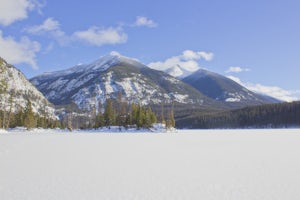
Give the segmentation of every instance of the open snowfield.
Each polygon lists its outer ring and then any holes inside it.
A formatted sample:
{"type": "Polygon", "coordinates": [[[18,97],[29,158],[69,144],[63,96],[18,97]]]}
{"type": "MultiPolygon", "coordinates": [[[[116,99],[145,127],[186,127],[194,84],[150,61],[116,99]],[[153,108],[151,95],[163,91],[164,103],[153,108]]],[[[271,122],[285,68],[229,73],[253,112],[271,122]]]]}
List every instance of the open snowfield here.
{"type": "Polygon", "coordinates": [[[20,132],[0,133],[0,200],[7,200],[111,200],[138,200],[149,199],[158,200],[162,199],[169,200],[197,199],[212,200],[300,200],[300,129],[290,129],[288,130],[189,130],[176,133],[149,134],[143,133],[128,133],[124,134],[110,133],[56,133],[49,131],[38,133],[24,133],[20,132]]]}

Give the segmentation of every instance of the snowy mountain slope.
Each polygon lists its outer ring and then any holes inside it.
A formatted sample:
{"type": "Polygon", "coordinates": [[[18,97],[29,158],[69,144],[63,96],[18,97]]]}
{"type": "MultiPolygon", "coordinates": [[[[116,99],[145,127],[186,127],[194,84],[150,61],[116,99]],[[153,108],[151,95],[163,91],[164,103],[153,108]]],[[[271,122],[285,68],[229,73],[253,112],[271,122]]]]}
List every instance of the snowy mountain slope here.
{"type": "Polygon", "coordinates": [[[219,74],[202,69],[201,69],[181,80],[199,90],[202,93],[213,99],[224,102],[233,106],[245,106],[262,104],[271,103],[277,103],[280,101],[257,94],[249,90],[230,79],[226,77],[219,74]]]}
{"type": "Polygon", "coordinates": [[[4,60],[0,57],[0,97],[1,95],[0,102],[0,110],[8,110],[12,109],[12,112],[18,111],[20,108],[25,109],[27,102],[28,98],[31,102],[33,111],[38,114],[45,113],[50,117],[54,118],[55,117],[54,113],[54,109],[43,95],[43,94],[36,89],[26,78],[23,73],[16,69],[14,66],[10,65],[4,60]]]}
{"type": "Polygon", "coordinates": [[[73,102],[82,110],[89,109],[93,105],[97,106],[99,102],[104,103],[105,99],[110,98],[116,99],[119,93],[130,102],[134,102],[144,104],[161,104],[161,102],[168,103],[175,102],[183,104],[193,104],[205,106],[210,106],[218,103],[202,94],[194,88],[171,76],[163,72],[151,69],[135,60],[113,53],[105,56],[90,64],[77,66],[63,71],[47,73],[33,78],[31,81],[53,104],[60,105],[69,104],[73,102]]]}

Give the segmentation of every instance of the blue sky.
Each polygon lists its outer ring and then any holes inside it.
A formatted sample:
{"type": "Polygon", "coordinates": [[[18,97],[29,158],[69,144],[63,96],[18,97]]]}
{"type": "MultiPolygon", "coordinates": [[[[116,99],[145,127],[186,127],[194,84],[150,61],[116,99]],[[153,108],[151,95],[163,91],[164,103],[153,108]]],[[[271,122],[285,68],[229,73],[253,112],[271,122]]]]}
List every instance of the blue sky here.
{"type": "Polygon", "coordinates": [[[65,69],[80,63],[89,63],[114,50],[126,56],[135,58],[146,64],[160,64],[164,67],[178,63],[184,66],[202,67],[215,72],[228,76],[252,90],[268,94],[288,101],[300,99],[300,61],[299,57],[300,49],[300,0],[249,0],[244,1],[236,0],[167,0],[161,1],[151,0],[93,0],[77,1],[55,0],[1,0],[0,7],[0,56],[16,66],[29,78],[44,72],[65,69]]]}

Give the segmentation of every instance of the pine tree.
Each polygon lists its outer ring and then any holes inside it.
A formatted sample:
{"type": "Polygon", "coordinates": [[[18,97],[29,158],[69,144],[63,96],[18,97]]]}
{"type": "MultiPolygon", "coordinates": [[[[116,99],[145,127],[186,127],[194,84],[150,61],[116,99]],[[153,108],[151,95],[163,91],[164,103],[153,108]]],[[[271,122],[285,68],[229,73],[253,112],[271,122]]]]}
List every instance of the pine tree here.
{"type": "Polygon", "coordinates": [[[125,126],[126,124],[126,112],[127,102],[124,102],[123,100],[122,93],[120,92],[118,93],[117,104],[117,115],[116,124],[121,127],[121,126],[125,126]]]}
{"type": "Polygon", "coordinates": [[[24,117],[25,117],[24,120],[24,125],[28,130],[33,128],[36,127],[36,122],[34,114],[32,109],[32,105],[30,100],[28,98],[27,103],[25,110],[24,117]]]}
{"type": "Polygon", "coordinates": [[[3,113],[0,109],[0,124],[2,124],[2,117],[3,113]]]}
{"type": "Polygon", "coordinates": [[[169,111],[168,118],[166,121],[166,127],[169,128],[174,127],[175,123],[174,116],[172,111],[169,111]]]}
{"type": "Polygon", "coordinates": [[[130,123],[132,125],[137,124],[138,113],[138,109],[136,105],[133,103],[131,104],[131,108],[130,123]]]}
{"type": "Polygon", "coordinates": [[[25,116],[24,118],[24,113],[22,109],[20,107],[19,110],[16,114],[15,113],[13,126],[16,127],[24,126],[24,120],[25,116]]]}
{"type": "Polygon", "coordinates": [[[103,114],[100,112],[99,111],[96,117],[95,126],[95,128],[101,128],[105,125],[104,118],[103,114]]]}
{"type": "Polygon", "coordinates": [[[114,126],[114,113],[113,104],[111,99],[107,99],[106,101],[106,105],[105,109],[104,116],[105,125],[108,127],[112,126],[113,124],[114,126]]]}
{"type": "MultiPolygon", "coordinates": [[[[1,127],[4,128],[5,128],[6,124],[7,114],[5,109],[6,103],[6,99],[5,97],[8,92],[7,91],[7,87],[8,87],[6,82],[4,81],[6,80],[1,80],[0,83],[0,97],[1,95],[0,102],[0,108],[3,108],[2,112],[0,118],[1,116],[1,127]]],[[[3,68],[2,63],[0,63],[0,72],[3,72],[4,70],[4,66],[3,68]]],[[[0,58],[0,62],[1,61],[3,62],[5,61],[2,61],[0,58]]]]}
{"type": "Polygon", "coordinates": [[[139,104],[137,107],[137,113],[136,124],[138,128],[139,128],[143,127],[143,124],[145,120],[144,117],[144,113],[142,108],[139,104]]]}
{"type": "Polygon", "coordinates": [[[164,115],[164,103],[162,100],[161,105],[161,119],[160,119],[162,124],[165,124],[166,123],[164,115]]]}
{"type": "Polygon", "coordinates": [[[89,128],[95,128],[96,126],[97,110],[96,106],[97,102],[96,94],[94,94],[93,99],[94,104],[91,105],[90,110],[89,124],[89,128]]]}
{"type": "Polygon", "coordinates": [[[151,109],[150,106],[148,110],[151,124],[153,124],[157,122],[157,118],[155,114],[151,109]]]}
{"type": "Polygon", "coordinates": [[[170,114],[169,119],[170,117],[170,122],[172,127],[175,127],[176,124],[174,116],[174,101],[172,104],[171,110],[169,116],[170,114]]]}
{"type": "Polygon", "coordinates": [[[10,93],[9,100],[9,110],[7,114],[7,120],[6,118],[5,128],[9,128],[11,123],[13,114],[12,112],[14,99],[13,98],[15,93],[13,89],[10,93]]]}
{"type": "Polygon", "coordinates": [[[143,114],[144,112],[143,119],[143,127],[146,128],[150,128],[152,126],[151,119],[151,110],[143,108],[143,114]]]}

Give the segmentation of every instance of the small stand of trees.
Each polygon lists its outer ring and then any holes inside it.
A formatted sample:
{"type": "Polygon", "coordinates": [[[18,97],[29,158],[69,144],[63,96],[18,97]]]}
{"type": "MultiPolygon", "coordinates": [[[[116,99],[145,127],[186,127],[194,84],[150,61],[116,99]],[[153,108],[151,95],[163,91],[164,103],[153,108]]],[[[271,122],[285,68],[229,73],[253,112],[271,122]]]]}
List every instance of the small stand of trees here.
{"type": "Polygon", "coordinates": [[[113,103],[109,98],[106,102],[106,105],[104,113],[99,112],[96,117],[95,128],[100,128],[106,126],[106,127],[115,126],[122,126],[126,128],[130,127],[131,126],[135,126],[138,128],[150,128],[152,124],[156,123],[157,121],[156,116],[149,106],[148,108],[141,106],[142,105],[132,103],[130,106],[128,105],[120,110],[118,110],[122,112],[117,112],[117,110],[113,107],[113,103]],[[127,112],[125,111],[127,106],[127,112]]]}
{"type": "Polygon", "coordinates": [[[81,113],[70,112],[63,117],[62,122],[63,127],[67,127],[69,130],[76,129],[90,129],[94,128],[96,129],[104,127],[118,126],[121,129],[123,126],[125,129],[130,128],[135,128],[139,129],[144,128],[151,128],[154,123],[160,122],[166,125],[167,128],[175,127],[174,108],[174,103],[171,107],[170,104],[166,110],[163,103],[160,108],[156,107],[155,112],[154,112],[149,104],[147,106],[135,103],[130,103],[122,97],[121,93],[119,93],[116,99],[112,99],[108,98],[103,102],[99,102],[94,97],[94,102],[98,102],[99,105],[92,105],[89,111],[79,114],[81,113]],[[157,117],[156,113],[160,113],[161,114],[157,117]]]}
{"type": "Polygon", "coordinates": [[[97,113],[95,107],[90,110],[88,115],[84,115],[74,114],[69,113],[67,119],[63,120],[65,125],[71,130],[74,128],[88,129],[93,128],[98,128],[116,126],[127,128],[133,127],[138,129],[143,128],[150,128],[153,124],[157,122],[156,114],[152,111],[151,107],[142,106],[142,105],[134,103],[129,104],[128,102],[122,100],[122,98],[118,98],[117,100],[107,99],[104,106],[99,102],[97,113]],[[72,119],[71,124],[68,119],[72,119]]]}

